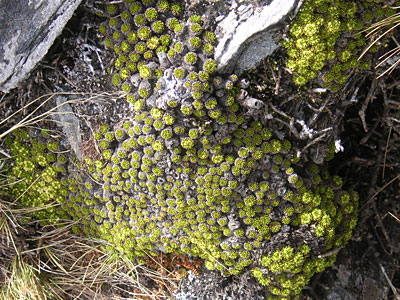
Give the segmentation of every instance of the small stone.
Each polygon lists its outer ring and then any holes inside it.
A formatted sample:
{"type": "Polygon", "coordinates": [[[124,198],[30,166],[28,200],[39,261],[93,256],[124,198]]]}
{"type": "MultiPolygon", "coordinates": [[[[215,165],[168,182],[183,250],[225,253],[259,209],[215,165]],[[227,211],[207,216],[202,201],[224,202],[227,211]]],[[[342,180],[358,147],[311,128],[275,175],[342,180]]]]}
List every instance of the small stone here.
{"type": "Polygon", "coordinates": [[[217,62],[219,72],[226,73],[230,73],[234,71],[238,75],[246,69],[252,68],[275,50],[278,46],[272,38],[272,28],[286,19],[286,17],[296,5],[298,1],[294,0],[286,1],[274,0],[269,5],[265,5],[262,9],[252,9],[249,7],[240,6],[237,10],[232,10],[222,21],[218,22],[216,31],[217,35],[218,43],[215,50],[215,58],[217,62]]]}

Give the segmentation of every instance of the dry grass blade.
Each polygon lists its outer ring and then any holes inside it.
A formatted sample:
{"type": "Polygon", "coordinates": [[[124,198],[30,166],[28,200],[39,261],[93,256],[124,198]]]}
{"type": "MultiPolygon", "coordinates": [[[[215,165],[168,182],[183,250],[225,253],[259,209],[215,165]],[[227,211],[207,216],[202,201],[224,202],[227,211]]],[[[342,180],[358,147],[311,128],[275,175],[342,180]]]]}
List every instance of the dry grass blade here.
{"type": "MultiPolygon", "coordinates": [[[[400,53],[400,45],[398,45],[398,46],[391,50],[386,53],[379,58],[382,61],[378,64],[377,64],[375,68],[377,68],[381,66],[393,57],[400,53]]],[[[385,75],[385,74],[389,74],[390,75],[395,68],[400,64],[400,60],[398,59],[387,69],[381,74],[376,78],[379,78],[385,75]]]]}
{"type": "MultiPolygon", "coordinates": [[[[368,32],[365,37],[373,36],[379,34],[379,36],[373,40],[361,54],[358,59],[359,60],[376,44],[380,41],[387,35],[395,30],[400,24],[400,12],[399,12],[380,21],[373,24],[368,28],[361,32],[368,32]],[[385,31],[380,34],[379,33],[385,31]]],[[[382,61],[374,68],[377,68],[381,66],[385,63],[391,58],[400,52],[400,45],[397,45],[395,48],[389,51],[379,58],[382,61]]],[[[383,76],[388,73],[390,74],[399,64],[400,62],[398,59],[394,64],[381,74],[377,77],[379,78],[383,76]]],[[[396,9],[400,7],[394,7],[396,9]]]]}
{"type": "Polygon", "coordinates": [[[392,217],[398,222],[400,223],[400,219],[390,212],[388,214],[392,217]]]}
{"type": "Polygon", "coordinates": [[[38,300],[44,300],[48,299],[46,294],[43,289],[43,285],[40,281],[40,279],[35,271],[30,264],[26,262],[19,256],[14,258],[12,265],[12,273],[5,287],[1,290],[1,294],[4,300],[23,300],[27,299],[38,300]]]}
{"type": "Polygon", "coordinates": [[[13,248],[14,249],[16,253],[18,250],[14,241],[15,237],[13,232],[11,228],[10,227],[7,217],[3,214],[0,218],[0,231],[2,242],[4,243],[5,247],[10,247],[11,244],[13,248]]]}
{"type": "Polygon", "coordinates": [[[72,295],[76,298],[83,296],[90,299],[101,299],[104,295],[104,287],[109,290],[115,290],[112,294],[114,300],[115,291],[128,295],[136,299],[139,295],[158,299],[151,290],[141,284],[141,278],[144,276],[151,278],[156,282],[166,280],[163,275],[153,270],[147,269],[145,266],[136,264],[121,254],[104,250],[107,245],[105,242],[91,239],[87,239],[71,234],[69,230],[73,223],[71,224],[45,232],[34,238],[41,242],[41,246],[34,249],[30,249],[28,253],[33,253],[38,250],[40,259],[35,261],[35,268],[49,275],[50,286],[61,295],[72,295]]]}
{"type": "Polygon", "coordinates": [[[17,235],[26,230],[20,225],[20,221],[24,218],[18,214],[17,215],[13,209],[11,209],[12,203],[4,201],[0,198],[0,245],[5,248],[12,246],[15,252],[19,252],[18,251],[16,243],[17,235]]]}
{"type": "Polygon", "coordinates": [[[0,122],[0,126],[9,122],[12,118],[21,113],[27,110],[27,109],[35,104],[39,103],[32,111],[22,118],[19,122],[0,134],[0,140],[18,128],[31,127],[43,121],[48,120],[49,115],[62,114],[57,111],[62,105],[68,104],[81,103],[91,101],[95,101],[100,98],[109,99],[115,101],[124,96],[123,93],[112,94],[104,92],[104,93],[87,95],[80,93],[57,93],[47,94],[33,100],[23,107],[17,110],[12,114],[0,122]],[[38,111],[42,108],[56,96],[75,96],[73,97],[82,96],[75,99],[65,101],[61,104],[52,107],[48,110],[38,115],[38,111]]]}

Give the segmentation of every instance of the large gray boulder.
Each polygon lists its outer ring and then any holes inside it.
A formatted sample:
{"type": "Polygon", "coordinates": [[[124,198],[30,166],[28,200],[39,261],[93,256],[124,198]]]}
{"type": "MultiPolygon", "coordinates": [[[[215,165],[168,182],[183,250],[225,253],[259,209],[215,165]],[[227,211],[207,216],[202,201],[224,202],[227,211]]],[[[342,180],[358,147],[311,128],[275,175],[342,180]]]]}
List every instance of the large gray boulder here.
{"type": "Polygon", "coordinates": [[[0,0],[0,91],[7,92],[28,76],[30,72],[44,56],[64,27],[81,1],[80,0],[0,0]]]}

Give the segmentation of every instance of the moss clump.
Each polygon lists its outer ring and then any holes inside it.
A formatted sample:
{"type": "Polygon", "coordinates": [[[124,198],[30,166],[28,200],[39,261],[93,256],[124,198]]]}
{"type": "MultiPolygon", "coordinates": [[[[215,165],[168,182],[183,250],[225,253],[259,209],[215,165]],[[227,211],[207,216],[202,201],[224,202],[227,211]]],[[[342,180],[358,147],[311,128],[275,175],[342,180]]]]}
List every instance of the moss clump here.
{"type": "Polygon", "coordinates": [[[287,65],[294,73],[293,80],[298,85],[303,85],[321,74],[325,87],[329,87],[334,91],[338,90],[338,87],[346,82],[348,73],[356,67],[364,68],[368,65],[366,60],[357,61],[366,43],[361,31],[367,29],[371,22],[380,20],[387,14],[392,14],[393,10],[389,7],[383,8],[379,1],[361,1],[362,9],[358,7],[356,1],[334,0],[307,0],[301,7],[295,19],[291,24],[287,38],[282,41],[282,45],[287,49],[288,60],[287,65]]]}
{"type": "MultiPolygon", "coordinates": [[[[113,248],[139,260],[147,253],[154,254],[159,251],[193,255],[204,259],[207,268],[218,270],[225,274],[239,275],[244,269],[251,269],[260,284],[267,286],[271,295],[285,299],[298,299],[300,291],[312,275],[334,262],[334,256],[321,260],[318,255],[344,245],[349,239],[357,218],[357,194],[341,190],[341,181],[319,168],[309,165],[298,158],[289,141],[276,136],[265,121],[259,121],[246,115],[241,100],[245,93],[237,76],[217,76],[216,64],[204,47],[196,47],[192,43],[215,44],[215,35],[203,25],[201,17],[193,16],[188,20],[182,19],[182,6],[164,0],[157,3],[128,1],[116,4],[105,12],[114,22],[105,24],[101,30],[116,56],[116,73],[112,78],[113,83],[128,92],[127,99],[132,110],[128,120],[124,120],[114,128],[103,125],[95,135],[101,154],[99,159],[85,159],[84,166],[87,173],[72,169],[64,176],[48,175],[63,181],[68,189],[64,198],[60,199],[63,209],[74,218],[82,220],[85,232],[109,241],[113,248]],[[150,26],[161,21],[169,31],[160,33],[150,26]],[[131,32],[122,32],[117,24],[129,21],[131,32]],[[129,11],[131,17],[123,19],[123,11],[129,11]],[[132,85],[130,78],[138,78],[138,82],[132,85]],[[135,63],[136,68],[128,67],[128,62],[135,63]],[[125,41],[130,47],[121,47],[125,41]]],[[[15,157],[28,158],[31,145],[27,144],[20,155],[18,148],[15,157]]],[[[43,155],[54,152],[57,146],[50,143],[43,155]]],[[[46,169],[46,160],[42,156],[36,164],[46,169]]]]}
{"type": "Polygon", "coordinates": [[[7,171],[7,184],[2,189],[4,193],[14,199],[18,199],[22,206],[35,208],[50,207],[40,210],[34,211],[29,215],[43,221],[44,225],[50,219],[51,222],[56,222],[56,220],[67,216],[64,212],[57,209],[57,205],[65,203],[68,198],[69,189],[66,183],[62,178],[66,175],[67,169],[67,159],[60,151],[57,141],[50,139],[45,132],[22,130],[16,130],[11,135],[6,138],[5,143],[8,148],[13,159],[12,161],[6,160],[9,164],[6,167],[7,171]]]}
{"type": "MultiPolygon", "coordinates": [[[[95,170],[91,176],[102,176],[102,188],[126,201],[115,203],[106,198],[108,219],[99,224],[100,236],[109,240],[119,250],[137,257],[144,255],[143,250],[173,252],[198,256],[204,259],[207,268],[219,270],[226,274],[239,274],[244,268],[251,268],[260,284],[267,285],[272,295],[295,298],[314,273],[333,263],[334,258],[318,260],[317,254],[342,245],[349,239],[356,220],[357,194],[342,191],[329,175],[300,161],[292,150],[290,142],[275,137],[265,123],[244,117],[239,102],[241,92],[236,75],[225,78],[215,75],[217,65],[211,57],[216,36],[203,26],[201,17],[193,15],[188,22],[175,16],[177,11],[158,11],[158,21],[164,23],[169,30],[167,34],[175,42],[164,51],[169,63],[164,63],[155,56],[151,60],[157,68],[166,69],[159,79],[142,78],[157,88],[148,90],[147,100],[156,92],[156,102],[145,102],[140,100],[133,116],[130,138],[138,141],[134,148],[126,150],[130,166],[125,172],[120,160],[102,162],[102,167],[95,170]],[[311,236],[309,241],[296,235],[299,230],[311,236]],[[349,199],[350,206],[339,204],[342,196],[349,199]],[[289,236],[285,242],[272,243],[282,235],[289,236]],[[263,253],[260,261],[255,257],[256,251],[263,253]],[[267,264],[266,258],[271,255],[275,259],[267,264]]],[[[104,151],[116,152],[121,146],[110,144],[104,151]]],[[[314,29],[308,25],[307,34],[311,36],[314,29]]],[[[109,36],[115,30],[109,26],[109,36]]]]}

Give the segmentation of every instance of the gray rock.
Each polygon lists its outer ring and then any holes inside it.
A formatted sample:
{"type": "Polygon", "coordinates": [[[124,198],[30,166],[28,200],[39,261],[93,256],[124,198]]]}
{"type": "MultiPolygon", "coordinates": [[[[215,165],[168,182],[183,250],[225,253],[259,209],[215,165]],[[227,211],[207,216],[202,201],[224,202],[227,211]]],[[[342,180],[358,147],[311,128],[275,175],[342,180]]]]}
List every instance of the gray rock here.
{"type": "Polygon", "coordinates": [[[354,254],[350,255],[349,253],[341,253],[339,259],[341,262],[336,264],[333,268],[335,270],[334,275],[328,282],[332,282],[328,289],[326,289],[322,298],[324,300],[383,300],[387,299],[389,288],[383,274],[373,263],[360,265],[359,261],[350,259],[354,254]],[[342,259],[345,255],[347,259],[342,259]]]}
{"type": "Polygon", "coordinates": [[[267,56],[271,54],[278,46],[274,41],[272,32],[268,30],[262,34],[257,38],[249,43],[247,47],[245,45],[244,51],[240,55],[236,64],[234,71],[235,73],[240,74],[245,70],[253,68],[267,56]]]}
{"type": "Polygon", "coordinates": [[[79,120],[75,115],[70,104],[67,102],[70,100],[63,96],[57,96],[56,99],[57,109],[55,114],[52,114],[52,117],[62,129],[63,132],[71,149],[76,155],[78,159],[82,159],[81,147],[82,143],[82,133],[79,120]]]}
{"type": "Polygon", "coordinates": [[[356,300],[356,298],[350,293],[344,289],[340,286],[335,284],[335,286],[334,287],[329,289],[329,291],[326,296],[326,300],[356,300]]]}
{"type": "Polygon", "coordinates": [[[174,293],[174,299],[179,300],[258,300],[268,299],[268,289],[259,285],[249,271],[244,273],[239,276],[232,276],[224,277],[220,272],[204,270],[199,276],[194,276],[192,272],[189,272],[188,276],[183,279],[178,289],[174,293]]]}
{"type": "Polygon", "coordinates": [[[217,19],[218,22],[216,31],[218,40],[219,41],[216,47],[215,56],[218,66],[218,71],[225,73],[229,73],[234,72],[239,75],[245,70],[255,66],[274,51],[278,47],[273,38],[273,30],[286,19],[286,17],[297,4],[298,0],[289,0],[285,1],[279,0],[273,0],[268,4],[261,6],[256,6],[257,1],[247,4],[237,4],[241,1],[232,1],[230,12],[220,20],[217,19]]]}
{"type": "Polygon", "coordinates": [[[28,76],[30,72],[45,55],[57,36],[59,35],[67,22],[82,0],[16,0],[12,1],[8,0],[0,0],[0,91],[7,92],[18,85],[17,84],[28,76]]]}

